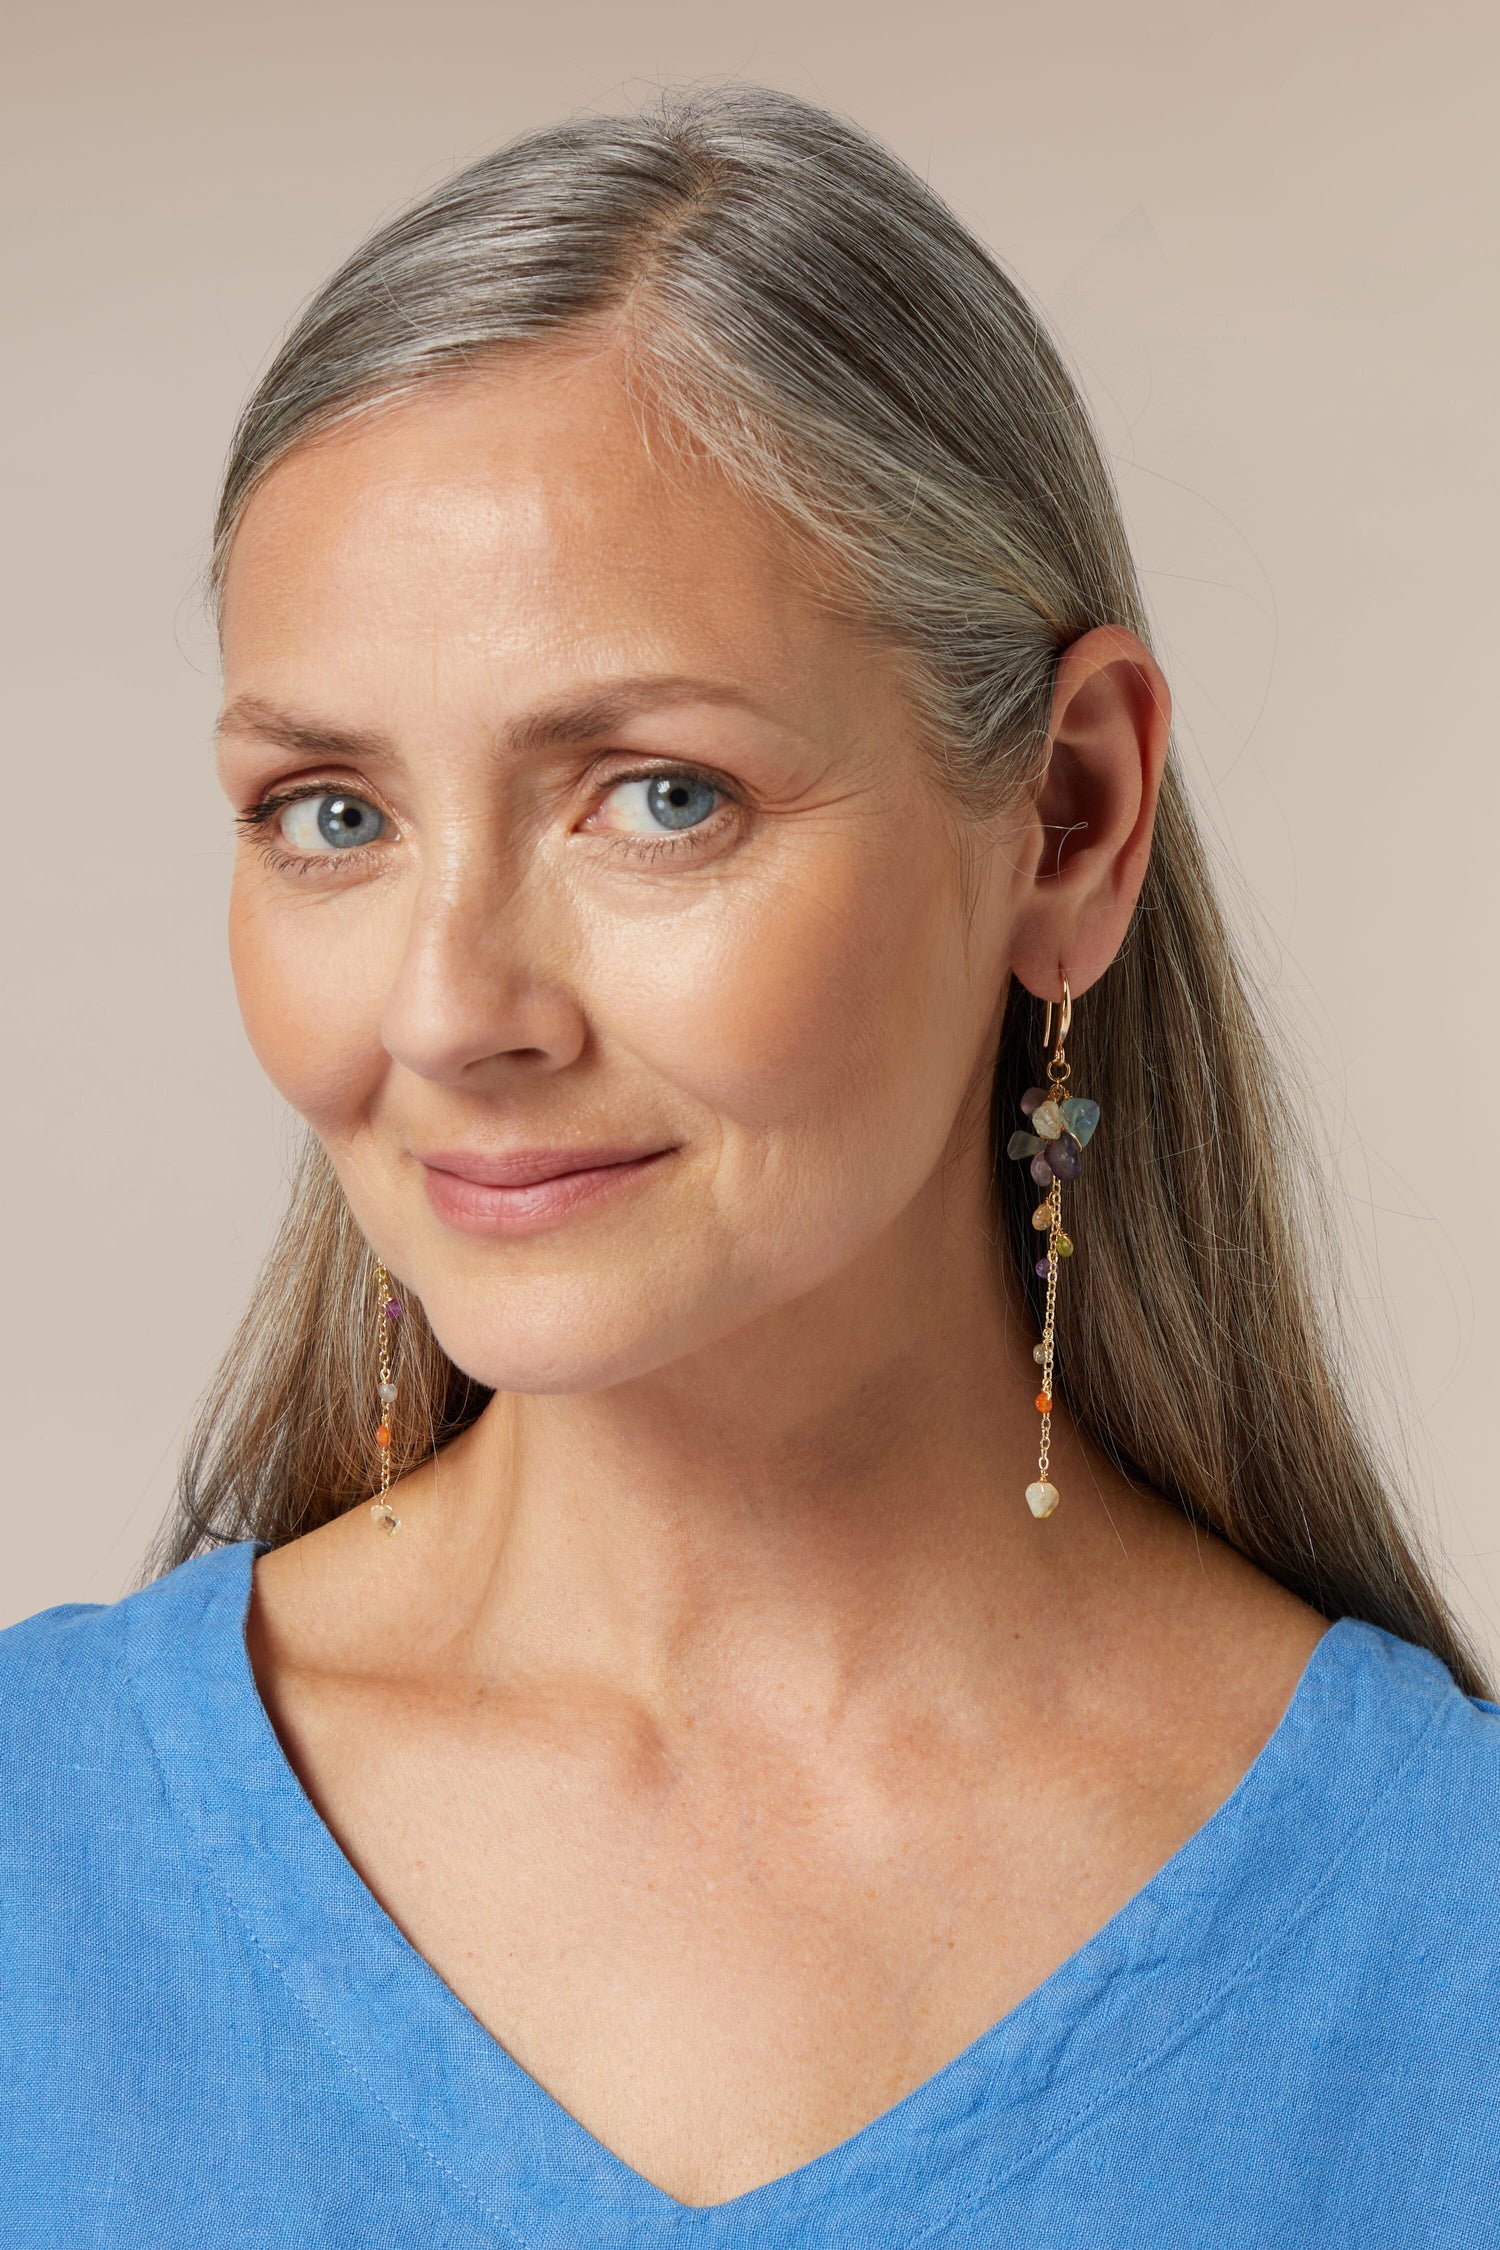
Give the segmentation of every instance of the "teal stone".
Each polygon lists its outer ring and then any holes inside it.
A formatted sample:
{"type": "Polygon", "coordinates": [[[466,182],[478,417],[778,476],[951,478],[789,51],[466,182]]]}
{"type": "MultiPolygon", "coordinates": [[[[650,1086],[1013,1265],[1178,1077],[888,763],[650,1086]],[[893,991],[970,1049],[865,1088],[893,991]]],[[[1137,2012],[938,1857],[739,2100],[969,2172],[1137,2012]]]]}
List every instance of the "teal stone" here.
{"type": "Polygon", "coordinates": [[[1061,1113],[1068,1130],[1080,1147],[1086,1146],[1093,1134],[1100,1119],[1100,1106],[1097,1102],[1079,1097],[1070,1097],[1060,1105],[1061,1113]]]}
{"type": "Polygon", "coordinates": [[[1037,1135],[1023,1131],[1013,1133],[1007,1145],[1007,1155],[1014,1160],[1033,1156],[1041,1151],[1045,1144],[1037,1135]]]}

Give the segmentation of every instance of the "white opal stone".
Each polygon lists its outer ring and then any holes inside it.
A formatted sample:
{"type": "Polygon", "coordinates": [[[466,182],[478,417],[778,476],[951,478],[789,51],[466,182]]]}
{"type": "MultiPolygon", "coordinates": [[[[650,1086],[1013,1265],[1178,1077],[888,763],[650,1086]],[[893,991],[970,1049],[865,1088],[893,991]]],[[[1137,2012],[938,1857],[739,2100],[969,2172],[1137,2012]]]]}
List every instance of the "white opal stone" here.
{"type": "Polygon", "coordinates": [[[1048,1516],[1058,1506],[1059,1496],[1057,1488],[1049,1482],[1032,1482],[1026,1489],[1026,1498],[1033,1516],[1039,1519],[1048,1516]]]}
{"type": "Polygon", "coordinates": [[[1065,1129],[1064,1121],[1057,1101],[1048,1099],[1034,1111],[1031,1118],[1031,1130],[1045,1142],[1050,1142],[1058,1138],[1065,1129]]]}
{"type": "Polygon", "coordinates": [[[397,1395],[397,1386],[392,1382],[383,1382],[378,1385],[378,1396],[382,1402],[388,1404],[394,1401],[397,1395]]]}
{"type": "Polygon", "coordinates": [[[1039,1342],[1032,1347],[1032,1356],[1035,1363],[1042,1365],[1045,1361],[1045,1347],[1043,1343],[1039,1342]]]}

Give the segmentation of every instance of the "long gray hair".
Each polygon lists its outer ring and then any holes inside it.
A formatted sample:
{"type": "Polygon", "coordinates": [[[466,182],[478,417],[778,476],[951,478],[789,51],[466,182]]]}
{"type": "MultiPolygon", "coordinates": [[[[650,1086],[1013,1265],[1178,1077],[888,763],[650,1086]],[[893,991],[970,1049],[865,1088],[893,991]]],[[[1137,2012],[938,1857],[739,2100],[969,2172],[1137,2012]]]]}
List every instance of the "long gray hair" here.
{"type": "MultiPolygon", "coordinates": [[[[216,593],[247,501],[287,451],[372,405],[539,341],[591,337],[616,346],[644,413],[795,525],[870,626],[905,651],[914,695],[946,778],[976,806],[1022,799],[1040,776],[1056,663],[1071,640],[1105,623],[1150,636],[1111,478],[1077,391],[1035,312],[1005,272],[919,179],[851,124],[779,92],[738,87],[667,95],[644,115],[583,119],[524,137],[454,176],[362,245],[303,310],[243,413],[224,476],[211,568],[216,593]]],[[[1472,1692],[1482,1674],[1350,1412],[1300,1244],[1307,1231],[1268,1053],[1224,924],[1174,758],[1169,760],[1145,889],[1123,952],[1079,1009],[1069,1047],[1076,1082],[1102,1103],[1107,1128],[1076,1201],[1078,1249],[1059,1308],[1059,1383],[1073,1418],[1117,1463],[1327,1614],[1367,1618],[1438,1653],[1472,1692]]],[[[147,1568],[160,1572],[213,1541],[252,1536],[276,1545],[331,1518],[369,1490],[370,1261],[325,1155],[310,1141],[260,1289],[215,1381],[186,1454],[176,1512],[147,1568]]],[[[405,1327],[403,1470],[468,1424],[489,1396],[448,1361],[413,1303],[405,1327]]],[[[1002,1031],[992,1110],[998,1142],[1010,1129],[1037,1053],[1037,1003],[1015,988],[1002,1031]]],[[[998,1238],[1023,1290],[1035,1291],[1026,1168],[995,1164],[998,1238]]]]}

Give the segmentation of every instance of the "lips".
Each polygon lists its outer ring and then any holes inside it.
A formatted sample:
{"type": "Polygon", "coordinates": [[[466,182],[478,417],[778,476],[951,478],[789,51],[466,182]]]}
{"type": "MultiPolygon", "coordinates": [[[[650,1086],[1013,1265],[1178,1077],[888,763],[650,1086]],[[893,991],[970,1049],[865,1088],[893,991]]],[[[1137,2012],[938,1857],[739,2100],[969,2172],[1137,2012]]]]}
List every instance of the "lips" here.
{"type": "Polygon", "coordinates": [[[436,1151],[421,1157],[428,1202],[437,1217],[461,1232],[484,1239],[529,1235],[551,1228],[577,1212],[621,1195],[675,1152],[671,1147],[643,1148],[612,1146],[526,1148],[494,1155],[465,1151],[436,1151]]]}
{"type": "Polygon", "coordinates": [[[647,1147],[597,1146],[572,1149],[552,1147],[521,1149],[494,1156],[461,1152],[435,1152],[420,1159],[428,1167],[485,1188],[526,1188],[571,1174],[607,1169],[665,1153],[664,1149],[647,1147]]]}

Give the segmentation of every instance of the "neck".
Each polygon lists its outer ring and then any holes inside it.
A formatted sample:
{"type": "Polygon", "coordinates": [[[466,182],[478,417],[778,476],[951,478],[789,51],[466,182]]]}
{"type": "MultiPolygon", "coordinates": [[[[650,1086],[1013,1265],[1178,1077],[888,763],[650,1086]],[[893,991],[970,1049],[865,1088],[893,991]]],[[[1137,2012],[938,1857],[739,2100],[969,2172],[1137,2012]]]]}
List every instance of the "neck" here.
{"type": "Polygon", "coordinates": [[[829,1284],[682,1361],[601,1392],[497,1397],[474,1426],[440,1456],[406,1506],[426,1590],[412,1621],[435,1660],[487,1679],[530,1670],[603,1672],[649,1696],[734,1695],[835,1707],[866,1677],[892,1684],[917,1667],[928,1696],[943,1672],[1024,1662],[1069,1609],[1077,1632],[1078,1581],[1109,1529],[1096,1504],[1104,1466],[1054,1421],[1056,1471],[1074,1505],[1042,1525],[1030,1518],[1023,1491],[1036,1472],[1034,1328],[999,1276],[984,1196],[954,1197],[952,1180],[938,1179],[889,1235],[829,1284]]]}

